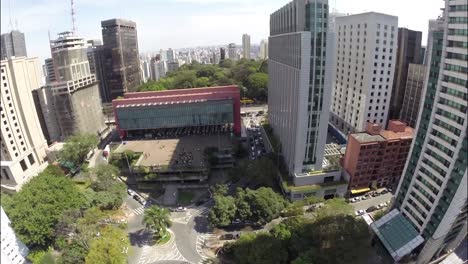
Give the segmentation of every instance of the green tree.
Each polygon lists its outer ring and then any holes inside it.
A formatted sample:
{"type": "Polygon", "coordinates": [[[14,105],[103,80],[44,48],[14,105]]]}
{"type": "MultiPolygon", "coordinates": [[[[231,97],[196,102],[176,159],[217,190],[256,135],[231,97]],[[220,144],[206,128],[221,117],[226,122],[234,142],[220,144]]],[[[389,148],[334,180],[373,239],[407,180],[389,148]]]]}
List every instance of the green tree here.
{"type": "Polygon", "coordinates": [[[94,238],[91,243],[90,249],[85,259],[85,263],[93,264],[97,263],[108,264],[123,264],[127,262],[127,257],[123,250],[129,247],[130,243],[126,232],[118,228],[110,226],[105,226],[101,231],[99,235],[94,238]]]}
{"type": "Polygon", "coordinates": [[[236,213],[236,208],[234,199],[232,196],[216,195],[214,197],[215,206],[211,210],[208,216],[209,223],[214,226],[225,226],[229,225],[232,221],[236,213]]]}
{"type": "Polygon", "coordinates": [[[118,183],[117,177],[119,176],[120,172],[118,168],[112,165],[108,164],[101,164],[90,170],[93,178],[92,188],[96,191],[105,191],[109,190],[117,183],[118,183]]]}
{"type": "Polygon", "coordinates": [[[267,94],[267,92],[268,74],[264,73],[263,73],[258,72],[250,74],[247,78],[246,85],[248,89],[248,93],[250,97],[262,98],[266,98],[267,94]]]}
{"type": "Polygon", "coordinates": [[[90,151],[96,147],[98,142],[98,138],[94,135],[90,134],[79,134],[71,136],[66,140],[62,150],[58,153],[58,157],[63,161],[73,162],[76,166],[82,164],[85,160],[86,156],[90,151]]]}
{"type": "Polygon", "coordinates": [[[167,236],[167,228],[171,226],[171,221],[169,217],[170,214],[168,209],[160,207],[156,205],[153,205],[145,210],[143,221],[145,223],[146,227],[152,230],[157,238],[161,238],[167,236]]]}
{"type": "Polygon", "coordinates": [[[211,191],[213,195],[214,196],[218,195],[223,196],[227,194],[228,190],[228,186],[225,184],[217,184],[215,185],[210,187],[211,191]]]}
{"type": "Polygon", "coordinates": [[[273,191],[271,188],[262,187],[257,190],[247,190],[247,194],[246,197],[247,201],[250,205],[250,209],[252,213],[252,220],[257,221],[263,223],[268,223],[273,219],[279,216],[280,212],[287,206],[288,202],[279,194],[273,191]]]}
{"type": "Polygon", "coordinates": [[[249,185],[255,187],[259,186],[272,187],[276,186],[277,177],[277,169],[275,165],[271,159],[267,158],[260,158],[260,159],[249,161],[246,169],[247,175],[249,179],[249,185]]]}
{"type": "Polygon", "coordinates": [[[236,214],[236,218],[238,218],[244,220],[248,220],[251,218],[252,214],[247,198],[247,192],[241,188],[237,188],[235,199],[235,205],[237,209],[236,214]]]}
{"type": "Polygon", "coordinates": [[[35,247],[46,248],[53,243],[54,237],[54,228],[64,211],[72,209],[77,209],[84,205],[84,198],[80,193],[76,186],[70,179],[65,177],[62,171],[58,168],[54,166],[48,166],[45,170],[25,184],[21,190],[10,198],[2,202],[6,212],[11,220],[11,224],[15,232],[24,243],[31,247],[35,247]]]}
{"type": "Polygon", "coordinates": [[[232,255],[236,261],[236,263],[253,264],[264,264],[279,263],[277,264],[287,263],[288,253],[280,240],[274,238],[271,234],[265,232],[261,232],[256,235],[253,233],[249,233],[242,235],[240,239],[233,244],[232,249],[232,255]]]}
{"type": "Polygon", "coordinates": [[[387,213],[383,210],[379,210],[381,211],[377,211],[373,216],[374,221],[377,221],[378,220],[386,214],[387,213]]]}

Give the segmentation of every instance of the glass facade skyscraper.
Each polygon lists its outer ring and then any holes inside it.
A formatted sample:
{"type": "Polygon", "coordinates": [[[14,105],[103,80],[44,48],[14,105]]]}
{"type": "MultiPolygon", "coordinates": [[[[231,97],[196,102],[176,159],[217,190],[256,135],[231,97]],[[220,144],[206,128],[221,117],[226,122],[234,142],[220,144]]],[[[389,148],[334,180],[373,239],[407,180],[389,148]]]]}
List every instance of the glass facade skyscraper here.
{"type": "Polygon", "coordinates": [[[331,87],[329,78],[325,78],[326,72],[326,67],[332,67],[332,63],[326,63],[326,47],[333,44],[327,42],[328,0],[317,0],[301,1],[295,0],[273,13],[270,18],[269,59],[269,117],[271,125],[282,144],[282,151],[289,168],[290,172],[301,173],[311,170],[321,170],[327,130],[331,87]]]}
{"type": "Polygon", "coordinates": [[[430,22],[428,45],[428,54],[426,61],[425,93],[422,99],[419,118],[416,128],[416,135],[396,195],[394,206],[412,225],[423,239],[420,245],[415,247],[409,257],[417,264],[427,263],[438,258],[457,246],[466,235],[468,206],[467,201],[467,157],[468,153],[467,126],[467,103],[468,43],[467,14],[468,6],[466,0],[446,0],[443,18],[430,22]]]}

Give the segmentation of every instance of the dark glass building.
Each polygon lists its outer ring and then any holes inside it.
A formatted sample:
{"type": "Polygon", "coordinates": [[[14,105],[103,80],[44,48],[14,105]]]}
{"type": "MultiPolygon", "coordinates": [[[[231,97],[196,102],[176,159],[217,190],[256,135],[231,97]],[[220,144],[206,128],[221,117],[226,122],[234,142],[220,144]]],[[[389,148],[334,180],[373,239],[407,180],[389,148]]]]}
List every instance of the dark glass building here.
{"type": "Polygon", "coordinates": [[[137,36],[136,23],[128,20],[118,19],[111,19],[101,22],[103,42],[102,52],[103,74],[104,87],[108,91],[101,94],[103,102],[110,102],[119,96],[121,96],[126,92],[131,92],[136,91],[137,87],[141,84],[140,65],[139,61],[138,40],[137,36]]]}
{"type": "Polygon", "coordinates": [[[24,56],[27,57],[25,38],[24,33],[22,33],[16,30],[1,35],[1,58],[2,60],[10,58],[13,56],[18,57],[24,56]]]}
{"type": "Polygon", "coordinates": [[[388,117],[389,120],[394,119],[398,119],[400,114],[400,110],[402,106],[405,92],[409,63],[420,64],[421,48],[421,44],[422,32],[410,30],[406,28],[398,28],[398,42],[397,57],[395,69],[395,73],[393,82],[392,93],[390,104],[390,109],[388,117]]]}

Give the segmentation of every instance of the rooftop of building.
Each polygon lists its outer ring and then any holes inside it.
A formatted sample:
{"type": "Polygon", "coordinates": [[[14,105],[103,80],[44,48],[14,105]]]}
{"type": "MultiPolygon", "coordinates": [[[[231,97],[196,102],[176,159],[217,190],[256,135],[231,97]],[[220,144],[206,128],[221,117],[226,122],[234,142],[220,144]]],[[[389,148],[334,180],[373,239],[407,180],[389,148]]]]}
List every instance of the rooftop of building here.
{"type": "Polygon", "coordinates": [[[144,167],[153,167],[166,168],[168,170],[202,169],[208,167],[204,158],[204,152],[206,148],[222,146],[223,148],[227,148],[231,147],[231,142],[228,135],[193,135],[179,138],[169,139],[147,140],[139,140],[125,141],[113,152],[120,153],[129,150],[141,154],[140,159],[133,165],[144,167]]]}
{"type": "Polygon", "coordinates": [[[351,14],[344,16],[340,16],[336,17],[337,22],[338,21],[341,20],[345,20],[350,18],[366,16],[384,16],[395,19],[399,19],[397,18],[399,17],[391,15],[378,12],[370,11],[371,12],[367,12],[355,14],[351,14]]]}
{"type": "Polygon", "coordinates": [[[381,126],[377,124],[368,123],[365,132],[361,132],[348,135],[354,137],[358,142],[363,143],[381,142],[390,140],[401,139],[413,139],[414,129],[406,125],[407,124],[398,120],[390,120],[388,125],[388,129],[386,130],[381,129],[381,126]]]}
{"type": "Polygon", "coordinates": [[[115,18],[113,19],[112,19],[101,21],[101,27],[105,28],[107,27],[121,26],[131,27],[135,28],[136,27],[136,23],[130,20],[128,20],[115,18]]]}
{"type": "Polygon", "coordinates": [[[397,261],[409,253],[419,245],[424,242],[423,238],[411,223],[396,209],[394,209],[375,222],[370,225],[372,229],[378,237],[393,258],[397,261]]]}

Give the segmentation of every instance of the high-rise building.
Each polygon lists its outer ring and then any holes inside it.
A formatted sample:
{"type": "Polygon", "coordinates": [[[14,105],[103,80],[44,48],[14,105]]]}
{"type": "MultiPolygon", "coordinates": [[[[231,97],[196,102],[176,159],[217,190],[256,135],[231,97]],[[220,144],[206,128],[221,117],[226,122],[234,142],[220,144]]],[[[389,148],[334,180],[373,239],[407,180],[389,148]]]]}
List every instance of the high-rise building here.
{"type": "Polygon", "coordinates": [[[45,69],[46,83],[50,83],[56,81],[56,79],[54,67],[52,58],[49,58],[45,60],[45,69]]]}
{"type": "Polygon", "coordinates": [[[237,60],[237,54],[236,47],[235,43],[230,43],[228,46],[228,53],[229,59],[233,60],[237,60]]]}
{"type": "Polygon", "coordinates": [[[425,64],[426,51],[426,47],[425,46],[421,46],[419,60],[417,63],[418,64],[425,64]]]}
{"type": "Polygon", "coordinates": [[[155,57],[151,59],[150,64],[151,79],[155,81],[157,81],[161,78],[165,77],[166,75],[166,65],[165,61],[161,61],[158,57],[155,57]]]}
{"type": "Polygon", "coordinates": [[[268,95],[269,123],[274,133],[281,143],[281,153],[289,171],[291,183],[290,188],[285,182],[284,187],[294,201],[308,195],[314,195],[328,198],[338,195],[342,195],[346,192],[347,184],[341,180],[341,172],[335,161],[324,156],[327,134],[331,89],[333,61],[333,34],[327,34],[328,0],[295,0],[270,15],[269,59],[268,72],[268,95]],[[319,188],[307,190],[306,185],[313,185],[319,188]],[[287,16],[295,19],[283,19],[287,16]],[[305,187],[300,190],[297,186],[305,187]]]}
{"type": "Polygon", "coordinates": [[[411,127],[416,127],[420,105],[420,101],[422,96],[424,83],[425,73],[426,67],[421,64],[413,64],[409,63],[407,78],[406,84],[405,93],[402,106],[401,107],[399,119],[403,122],[407,123],[411,127]]]}
{"type": "Polygon", "coordinates": [[[56,120],[50,119],[48,130],[50,136],[52,131],[58,126],[58,138],[51,138],[51,141],[62,141],[72,135],[80,133],[89,133],[101,136],[106,127],[105,127],[98,84],[95,74],[91,74],[88,60],[86,43],[84,39],[76,36],[70,32],[59,33],[59,38],[51,41],[51,52],[57,81],[46,85],[45,89],[49,89],[51,91],[38,91],[38,97],[45,119],[47,114],[44,110],[55,113],[56,120]],[[53,124],[55,120],[58,124],[53,124]]]}
{"type": "Polygon", "coordinates": [[[335,18],[335,30],[338,40],[335,45],[337,50],[336,70],[331,111],[331,123],[344,134],[364,131],[367,123],[375,123],[384,127],[387,122],[387,118],[390,101],[396,58],[398,17],[372,12],[359,14],[346,16],[339,16],[335,18]]]}
{"type": "Polygon", "coordinates": [[[226,60],[225,59],[226,57],[225,48],[220,48],[220,61],[226,60]]]}
{"type": "Polygon", "coordinates": [[[1,35],[1,41],[0,45],[1,49],[1,58],[2,60],[10,58],[13,56],[17,57],[21,57],[22,56],[27,57],[27,53],[26,49],[25,38],[24,34],[19,31],[15,30],[12,31],[1,35]]]}
{"type": "Polygon", "coordinates": [[[417,64],[420,60],[421,50],[421,44],[422,32],[410,30],[406,28],[398,28],[398,40],[397,57],[395,67],[395,74],[392,89],[392,95],[390,103],[389,119],[395,119],[399,118],[401,108],[403,103],[403,99],[405,92],[408,70],[408,65],[411,63],[417,64]]]}
{"type": "Polygon", "coordinates": [[[243,58],[248,59],[250,59],[250,54],[251,48],[250,50],[251,44],[250,35],[246,34],[244,34],[243,33],[242,38],[243,58]]]}
{"type": "Polygon", "coordinates": [[[261,41],[260,46],[260,51],[259,58],[263,60],[267,59],[268,57],[268,41],[264,39],[264,40],[261,41]]]}
{"type": "Polygon", "coordinates": [[[151,79],[150,62],[149,62],[146,60],[145,59],[142,63],[142,68],[143,78],[145,82],[151,79]]]}
{"type": "Polygon", "coordinates": [[[425,90],[423,94],[415,138],[411,147],[410,156],[406,163],[394,202],[392,211],[371,225],[379,238],[396,261],[409,254],[409,260],[416,264],[429,263],[453,249],[466,237],[468,208],[467,197],[467,158],[468,152],[467,123],[467,82],[468,54],[466,48],[461,48],[468,46],[466,21],[468,16],[467,12],[468,0],[445,1],[444,16],[440,20],[430,22],[427,51],[427,73],[425,79],[425,90]]]}
{"type": "Polygon", "coordinates": [[[87,40],[87,56],[90,68],[90,73],[95,75],[95,77],[99,84],[99,92],[101,100],[110,96],[109,93],[108,84],[105,80],[103,48],[102,41],[98,40],[87,40]]]}
{"type": "Polygon", "coordinates": [[[166,59],[168,62],[172,62],[176,60],[176,58],[175,51],[170,48],[166,51],[166,59]]]}
{"type": "Polygon", "coordinates": [[[102,97],[103,102],[110,102],[119,96],[121,96],[126,92],[136,91],[141,82],[137,32],[136,23],[131,21],[120,19],[112,19],[101,22],[103,43],[103,51],[104,80],[107,84],[106,87],[109,91],[103,99],[102,97]]]}
{"type": "Polygon", "coordinates": [[[345,175],[349,178],[349,187],[351,194],[356,194],[383,187],[395,188],[398,183],[406,161],[413,137],[413,128],[406,126],[406,124],[396,120],[390,120],[386,131],[380,125],[368,123],[365,131],[357,133],[349,134],[346,148],[346,152],[343,161],[343,167],[345,175]]]}
{"type": "Polygon", "coordinates": [[[32,58],[20,57],[1,61],[1,85],[0,102],[1,106],[0,110],[1,114],[1,135],[0,139],[1,147],[0,157],[1,177],[1,189],[7,191],[18,191],[25,182],[35,176],[47,166],[47,162],[45,162],[47,143],[43,135],[37,113],[32,94],[33,90],[39,88],[42,80],[38,58],[32,58]]]}
{"type": "Polygon", "coordinates": [[[0,207],[1,213],[1,239],[2,243],[1,252],[1,264],[20,264],[27,263],[26,257],[28,256],[29,250],[25,244],[17,237],[11,225],[11,221],[10,220],[4,211],[2,206],[0,207]]]}
{"type": "Polygon", "coordinates": [[[179,61],[175,60],[176,61],[167,61],[166,66],[167,64],[167,72],[171,72],[176,70],[179,69],[180,64],[179,61]]]}

